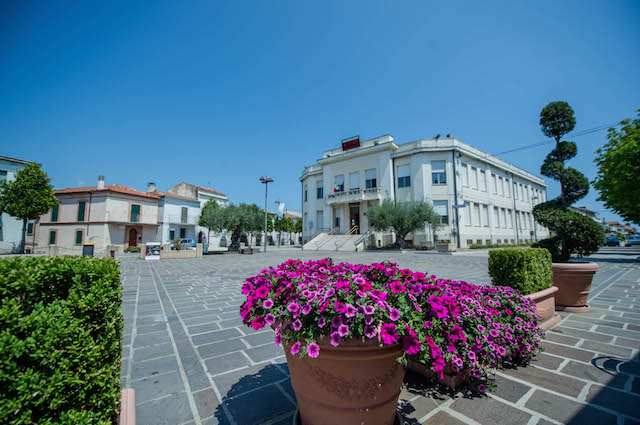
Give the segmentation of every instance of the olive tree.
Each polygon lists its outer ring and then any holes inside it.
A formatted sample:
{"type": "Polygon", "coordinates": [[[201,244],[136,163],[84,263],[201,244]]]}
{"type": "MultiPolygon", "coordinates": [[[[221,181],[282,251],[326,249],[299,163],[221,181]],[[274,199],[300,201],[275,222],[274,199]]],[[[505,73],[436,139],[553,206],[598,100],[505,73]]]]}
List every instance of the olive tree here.
{"type": "Polygon", "coordinates": [[[435,211],[432,205],[424,201],[397,203],[389,200],[385,200],[380,204],[372,206],[368,210],[368,217],[370,225],[377,231],[388,231],[392,230],[396,235],[396,245],[406,246],[404,240],[407,235],[413,231],[424,230],[428,224],[434,230],[440,227],[440,217],[435,211]]]}

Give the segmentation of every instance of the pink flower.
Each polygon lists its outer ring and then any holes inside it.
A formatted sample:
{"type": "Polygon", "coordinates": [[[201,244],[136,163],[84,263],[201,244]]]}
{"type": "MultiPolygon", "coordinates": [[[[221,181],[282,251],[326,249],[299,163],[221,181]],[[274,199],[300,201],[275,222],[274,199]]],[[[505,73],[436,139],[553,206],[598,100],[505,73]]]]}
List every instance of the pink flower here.
{"type": "Polygon", "coordinates": [[[411,355],[419,352],[421,348],[421,344],[415,334],[411,335],[403,336],[403,348],[407,354],[411,355]]]}
{"type": "Polygon", "coordinates": [[[256,294],[258,298],[265,298],[269,293],[270,292],[267,286],[263,285],[256,290],[256,294]]]}
{"type": "Polygon", "coordinates": [[[265,325],[265,319],[259,316],[251,322],[251,325],[254,330],[258,330],[263,328],[265,325]]]}
{"type": "Polygon", "coordinates": [[[338,331],[334,332],[330,335],[331,340],[330,343],[330,344],[335,347],[337,347],[341,341],[341,336],[338,331]]]}
{"type": "Polygon", "coordinates": [[[400,317],[400,313],[397,309],[393,308],[389,309],[389,318],[393,321],[395,321],[399,319],[400,317]]]}
{"type": "Polygon", "coordinates": [[[398,336],[395,324],[388,323],[382,325],[380,333],[381,338],[384,344],[391,345],[397,342],[398,336]]]}
{"type": "Polygon", "coordinates": [[[272,299],[265,299],[262,304],[265,309],[269,309],[273,307],[274,303],[272,299]]]}
{"type": "Polygon", "coordinates": [[[349,318],[355,317],[357,314],[357,309],[351,304],[346,304],[345,307],[345,316],[349,318]]]}
{"type": "Polygon", "coordinates": [[[428,328],[426,329],[433,328],[434,325],[432,321],[427,321],[421,326],[424,328],[428,328]]]}
{"type": "Polygon", "coordinates": [[[265,316],[265,320],[266,324],[270,326],[274,323],[275,323],[275,317],[273,314],[269,313],[265,316]]]}
{"type": "Polygon", "coordinates": [[[478,385],[478,391],[482,393],[484,393],[486,390],[486,385],[482,384],[478,385]]]}
{"type": "Polygon", "coordinates": [[[376,336],[377,335],[377,331],[375,326],[370,325],[366,325],[364,328],[364,333],[367,338],[372,338],[376,336]]]}
{"type": "Polygon", "coordinates": [[[312,358],[317,358],[319,355],[320,348],[318,345],[318,344],[311,342],[307,347],[307,354],[312,358]]]}
{"type": "Polygon", "coordinates": [[[254,287],[249,283],[247,282],[243,284],[242,289],[242,294],[245,295],[253,291],[254,287]]]}
{"type": "Polygon", "coordinates": [[[341,337],[346,337],[349,333],[349,326],[345,324],[343,324],[338,327],[338,332],[341,337]]]}
{"type": "Polygon", "coordinates": [[[274,341],[275,345],[280,345],[282,341],[282,337],[280,333],[276,333],[276,335],[274,341]]]}
{"type": "Polygon", "coordinates": [[[393,281],[390,285],[389,287],[393,293],[394,294],[396,294],[400,292],[406,292],[406,286],[401,283],[402,282],[397,281],[393,281]]]}
{"type": "Polygon", "coordinates": [[[301,321],[298,319],[294,321],[292,325],[295,331],[299,331],[301,329],[302,325],[301,321]]]}
{"type": "Polygon", "coordinates": [[[293,302],[289,304],[288,303],[287,310],[290,312],[295,314],[299,312],[300,308],[299,304],[295,302],[293,302]]]}
{"type": "Polygon", "coordinates": [[[363,307],[364,313],[368,315],[371,315],[375,313],[375,307],[373,306],[367,305],[363,307]]]}
{"type": "Polygon", "coordinates": [[[290,351],[292,355],[296,355],[299,353],[301,344],[300,342],[295,342],[292,346],[290,350],[290,351]]]}
{"type": "Polygon", "coordinates": [[[318,327],[322,328],[324,327],[326,323],[326,319],[324,317],[320,317],[318,320],[318,327]]]}

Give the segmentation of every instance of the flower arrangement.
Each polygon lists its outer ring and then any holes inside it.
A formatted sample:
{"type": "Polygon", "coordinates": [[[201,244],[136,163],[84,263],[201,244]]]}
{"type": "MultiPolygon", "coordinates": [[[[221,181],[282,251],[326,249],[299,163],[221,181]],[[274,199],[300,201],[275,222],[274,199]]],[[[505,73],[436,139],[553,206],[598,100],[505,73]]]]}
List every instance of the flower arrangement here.
{"type": "Polygon", "coordinates": [[[386,262],[368,265],[334,264],[329,258],[317,261],[289,260],[277,267],[263,270],[256,276],[246,279],[241,292],[248,297],[240,310],[243,322],[257,331],[270,325],[276,330],[275,344],[284,343],[293,355],[318,357],[322,346],[332,349],[348,339],[377,339],[384,345],[401,345],[403,350],[402,361],[410,359],[424,364],[442,379],[444,373],[449,369],[483,392],[486,387],[486,370],[509,363],[525,364],[538,352],[541,334],[536,326],[537,317],[535,304],[510,287],[480,287],[461,282],[440,279],[406,269],[399,269],[395,264],[386,262]]]}

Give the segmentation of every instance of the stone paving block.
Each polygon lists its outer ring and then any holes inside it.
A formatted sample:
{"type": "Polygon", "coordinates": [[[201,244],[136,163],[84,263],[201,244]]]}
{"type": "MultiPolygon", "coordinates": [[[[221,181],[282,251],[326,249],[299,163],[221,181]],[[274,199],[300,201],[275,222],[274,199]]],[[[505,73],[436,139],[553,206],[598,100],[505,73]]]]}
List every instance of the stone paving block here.
{"type": "Polygon", "coordinates": [[[167,357],[144,361],[134,362],[131,371],[131,377],[133,380],[148,377],[175,370],[178,370],[178,366],[176,356],[172,355],[167,357]]]}
{"type": "Polygon", "coordinates": [[[160,357],[164,357],[168,355],[174,354],[174,348],[171,342],[161,344],[147,347],[138,348],[134,350],[134,361],[142,361],[160,357]]]}
{"type": "Polygon", "coordinates": [[[241,339],[234,339],[226,341],[222,341],[214,343],[202,345],[197,347],[197,351],[203,359],[205,359],[245,349],[246,345],[242,341],[241,339]]]}
{"type": "Polygon", "coordinates": [[[532,363],[533,365],[553,370],[557,369],[560,364],[565,360],[562,358],[550,355],[543,353],[539,353],[534,359],[532,363]]]}
{"type": "Polygon", "coordinates": [[[282,356],[284,351],[282,347],[274,344],[269,344],[243,350],[251,358],[251,360],[257,363],[263,361],[273,359],[277,357],[282,356]]]}
{"type": "Polygon", "coordinates": [[[562,326],[564,326],[589,331],[594,325],[594,324],[578,321],[567,319],[562,322],[562,326]]]}
{"type": "Polygon", "coordinates": [[[161,331],[152,333],[140,335],[136,335],[135,339],[133,342],[133,347],[136,348],[144,347],[162,344],[171,342],[168,331],[161,331]]]}
{"type": "Polygon", "coordinates": [[[571,361],[561,369],[561,372],[580,378],[590,380],[595,382],[612,386],[618,388],[623,388],[628,378],[627,376],[618,373],[614,371],[609,371],[600,369],[594,365],[571,361]]]}
{"type": "Polygon", "coordinates": [[[143,379],[132,381],[129,386],[136,391],[136,403],[139,404],[164,396],[184,391],[185,387],[179,372],[175,371],[164,374],[143,379]]]}
{"type": "Polygon", "coordinates": [[[136,331],[138,335],[143,334],[151,333],[159,331],[162,331],[167,329],[166,323],[156,323],[149,325],[137,326],[136,331]]]}
{"type": "Polygon", "coordinates": [[[217,309],[203,309],[198,311],[185,313],[181,313],[180,315],[181,319],[185,320],[186,319],[196,318],[208,316],[212,316],[220,312],[220,309],[215,308],[217,309]]]}
{"type": "Polygon", "coordinates": [[[136,319],[136,326],[153,325],[151,324],[162,323],[166,321],[166,319],[164,313],[159,313],[161,314],[157,314],[136,319]]]}
{"type": "Polygon", "coordinates": [[[515,424],[526,424],[531,416],[531,415],[523,411],[492,398],[488,397],[486,398],[458,398],[449,408],[464,415],[482,424],[493,425],[500,423],[504,423],[505,418],[509,419],[510,423],[515,424]]]}
{"type": "Polygon", "coordinates": [[[537,425],[555,425],[554,423],[543,418],[540,418],[536,424],[537,425]]]}
{"type": "Polygon", "coordinates": [[[586,425],[618,425],[617,416],[612,414],[584,404],[537,389],[525,404],[526,407],[545,416],[565,424],[586,425]]]}
{"type": "Polygon", "coordinates": [[[185,356],[181,356],[181,360],[191,391],[197,391],[211,386],[211,383],[200,360],[196,356],[193,350],[193,355],[185,356]]]}
{"type": "Polygon", "coordinates": [[[579,342],[579,339],[572,337],[553,332],[550,331],[546,333],[546,340],[548,341],[555,342],[561,344],[567,345],[574,346],[579,342]]]}
{"type": "Polygon", "coordinates": [[[187,328],[188,333],[191,335],[198,334],[211,331],[219,330],[220,326],[216,323],[210,322],[211,323],[206,323],[198,325],[191,326],[187,328]]]}
{"type": "Polygon", "coordinates": [[[629,348],[640,349],[640,340],[630,339],[622,337],[618,337],[616,340],[616,345],[624,346],[629,348]]]}
{"type": "Polygon", "coordinates": [[[195,345],[199,345],[226,340],[230,338],[236,337],[243,336],[237,329],[233,328],[229,329],[225,329],[197,335],[192,337],[192,340],[195,345]]]}
{"type": "MultiPolygon", "coordinates": [[[[561,333],[564,335],[572,336],[574,337],[588,339],[596,341],[608,343],[613,340],[613,336],[592,332],[559,326],[552,329],[549,333],[561,333]]],[[[613,329],[612,327],[607,329],[613,329]]]]}
{"type": "Polygon", "coordinates": [[[491,390],[491,394],[499,397],[508,401],[515,403],[531,389],[531,387],[507,378],[501,375],[497,375],[495,381],[496,387],[491,390]]]}
{"type": "Polygon", "coordinates": [[[243,326],[242,318],[240,317],[236,317],[238,318],[234,318],[223,320],[222,319],[219,323],[221,328],[228,328],[240,326],[243,326]]]}
{"type": "Polygon", "coordinates": [[[275,385],[269,385],[251,392],[234,398],[224,398],[223,402],[230,412],[237,425],[256,425],[289,411],[293,411],[295,407],[275,385]],[[251,405],[251,409],[246,407],[251,405]]]}
{"type": "Polygon", "coordinates": [[[607,334],[619,336],[631,339],[640,340],[640,332],[633,331],[620,329],[601,326],[596,327],[596,332],[607,333],[607,334]]]}
{"type": "Polygon", "coordinates": [[[184,319],[182,320],[183,322],[187,327],[206,323],[210,323],[215,321],[218,320],[218,315],[214,313],[212,313],[212,314],[200,317],[189,319],[184,319]]]}
{"type": "Polygon", "coordinates": [[[525,381],[534,385],[574,397],[578,396],[585,385],[584,383],[575,379],[559,375],[542,369],[530,366],[513,369],[506,369],[502,373],[525,381]]]}
{"type": "Polygon", "coordinates": [[[186,393],[182,392],[175,394],[149,402],[141,404],[136,403],[136,425],[175,425],[184,423],[193,420],[193,416],[186,393]]]}
{"type": "Polygon", "coordinates": [[[213,388],[210,387],[193,393],[193,397],[197,407],[200,418],[207,418],[213,416],[220,403],[217,397],[213,388]]]}
{"type": "Polygon", "coordinates": [[[205,364],[207,368],[207,372],[213,375],[223,373],[246,366],[250,364],[249,360],[239,352],[238,352],[211,358],[205,361],[205,364]]]}
{"type": "Polygon", "coordinates": [[[616,346],[616,345],[602,343],[594,341],[584,340],[580,347],[581,348],[599,353],[608,354],[617,356],[625,358],[629,358],[632,354],[632,350],[628,348],[616,346]]]}
{"type": "Polygon", "coordinates": [[[611,388],[598,385],[593,385],[589,390],[587,397],[588,402],[617,411],[635,418],[636,419],[640,419],[640,396],[635,395],[630,393],[616,390],[611,388]]]}
{"type": "Polygon", "coordinates": [[[288,377],[279,368],[272,364],[266,363],[252,366],[239,370],[215,376],[213,379],[218,389],[223,397],[233,397],[254,389],[280,381],[288,377]]]}
{"type": "Polygon", "coordinates": [[[268,330],[270,331],[263,332],[256,334],[249,335],[242,338],[242,340],[246,341],[249,345],[253,347],[262,345],[267,344],[274,344],[275,336],[275,332],[268,330]]]}
{"type": "Polygon", "coordinates": [[[546,342],[542,342],[542,346],[546,352],[557,355],[562,357],[569,358],[586,362],[590,361],[594,357],[595,353],[588,351],[576,348],[568,347],[562,345],[546,342]]]}
{"type": "Polygon", "coordinates": [[[439,411],[421,424],[428,425],[467,425],[448,413],[443,411],[439,411]]]}

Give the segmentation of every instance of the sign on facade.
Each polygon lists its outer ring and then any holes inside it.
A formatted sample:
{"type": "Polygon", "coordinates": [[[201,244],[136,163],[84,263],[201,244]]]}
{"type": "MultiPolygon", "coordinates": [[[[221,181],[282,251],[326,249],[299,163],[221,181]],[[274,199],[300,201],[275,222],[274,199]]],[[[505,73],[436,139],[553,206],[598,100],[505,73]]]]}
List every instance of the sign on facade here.
{"type": "Polygon", "coordinates": [[[350,138],[342,140],[342,145],[343,151],[349,150],[360,146],[359,136],[355,136],[350,138]]]}
{"type": "Polygon", "coordinates": [[[161,247],[161,242],[150,242],[145,245],[145,260],[158,260],[160,259],[161,247]]]}

